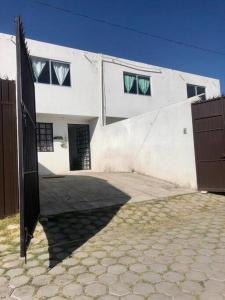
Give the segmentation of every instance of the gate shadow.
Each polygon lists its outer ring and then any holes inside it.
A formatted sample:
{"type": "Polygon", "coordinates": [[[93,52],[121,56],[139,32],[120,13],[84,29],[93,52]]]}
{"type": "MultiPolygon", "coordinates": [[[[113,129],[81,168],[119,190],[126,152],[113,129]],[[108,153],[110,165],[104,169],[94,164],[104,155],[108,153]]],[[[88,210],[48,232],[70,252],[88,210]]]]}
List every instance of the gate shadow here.
{"type": "Polygon", "coordinates": [[[49,257],[49,267],[52,268],[65,259],[72,256],[73,252],[84,244],[101,230],[106,227],[119,210],[130,198],[130,196],[110,184],[106,180],[90,176],[84,176],[74,175],[76,176],[54,177],[40,180],[41,208],[42,214],[45,208],[49,212],[39,219],[47,238],[49,257]],[[61,214],[58,210],[62,210],[61,214]]]}

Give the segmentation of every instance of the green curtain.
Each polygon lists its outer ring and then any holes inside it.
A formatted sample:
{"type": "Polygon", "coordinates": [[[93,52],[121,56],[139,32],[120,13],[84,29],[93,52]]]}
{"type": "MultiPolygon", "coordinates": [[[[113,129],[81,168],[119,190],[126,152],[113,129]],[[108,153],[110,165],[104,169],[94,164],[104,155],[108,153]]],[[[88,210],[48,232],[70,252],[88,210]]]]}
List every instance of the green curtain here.
{"type": "Polygon", "coordinates": [[[127,74],[124,75],[124,80],[126,91],[127,92],[129,93],[131,90],[133,86],[135,78],[135,76],[127,74]]]}
{"type": "Polygon", "coordinates": [[[145,96],[148,91],[150,85],[150,81],[149,78],[138,78],[138,85],[141,92],[142,92],[145,96]]]}

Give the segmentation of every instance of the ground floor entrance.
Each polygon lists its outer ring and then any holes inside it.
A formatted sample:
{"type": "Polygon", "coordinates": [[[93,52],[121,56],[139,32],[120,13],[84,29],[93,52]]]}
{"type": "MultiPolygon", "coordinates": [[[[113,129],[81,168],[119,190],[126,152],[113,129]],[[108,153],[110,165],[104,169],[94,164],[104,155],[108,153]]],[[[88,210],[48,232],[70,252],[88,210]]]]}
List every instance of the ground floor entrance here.
{"type": "Polygon", "coordinates": [[[90,140],[89,125],[85,124],[86,125],[80,124],[68,124],[68,131],[69,153],[69,157],[70,169],[71,171],[76,170],[88,170],[91,168],[90,147],[90,140]]]}

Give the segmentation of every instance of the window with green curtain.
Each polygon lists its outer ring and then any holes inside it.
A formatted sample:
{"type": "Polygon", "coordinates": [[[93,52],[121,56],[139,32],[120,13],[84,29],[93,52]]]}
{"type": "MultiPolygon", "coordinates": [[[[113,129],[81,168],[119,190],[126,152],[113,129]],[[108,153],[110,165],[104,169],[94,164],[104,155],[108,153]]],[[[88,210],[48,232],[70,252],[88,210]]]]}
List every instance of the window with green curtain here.
{"type": "Polygon", "coordinates": [[[134,94],[144,95],[148,96],[151,95],[151,83],[150,78],[149,76],[133,74],[133,73],[124,72],[123,74],[124,84],[124,91],[125,93],[134,94]]]}
{"type": "Polygon", "coordinates": [[[124,91],[125,93],[129,93],[136,94],[137,92],[136,75],[128,73],[124,73],[124,91]]]}
{"type": "Polygon", "coordinates": [[[138,93],[142,95],[149,95],[151,94],[150,87],[150,78],[145,76],[138,76],[138,93]]]}

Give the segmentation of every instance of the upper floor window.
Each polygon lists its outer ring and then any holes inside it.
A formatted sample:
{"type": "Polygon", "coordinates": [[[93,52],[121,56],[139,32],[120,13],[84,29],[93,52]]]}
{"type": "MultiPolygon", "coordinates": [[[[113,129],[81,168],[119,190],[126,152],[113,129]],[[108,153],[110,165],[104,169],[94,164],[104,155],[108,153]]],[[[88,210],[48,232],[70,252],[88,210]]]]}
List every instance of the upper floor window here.
{"type": "Polygon", "coordinates": [[[138,75],[130,73],[124,72],[123,76],[124,82],[124,92],[126,93],[144,95],[151,95],[151,88],[150,81],[150,77],[141,75],[138,75]]]}
{"type": "Polygon", "coordinates": [[[194,85],[190,84],[187,84],[187,94],[188,98],[195,96],[202,95],[200,96],[203,101],[205,98],[205,87],[201,86],[194,85]]]}
{"type": "Polygon", "coordinates": [[[35,82],[51,84],[65,86],[71,86],[70,69],[70,64],[62,62],[40,58],[34,57],[32,57],[32,64],[35,82]]]}

